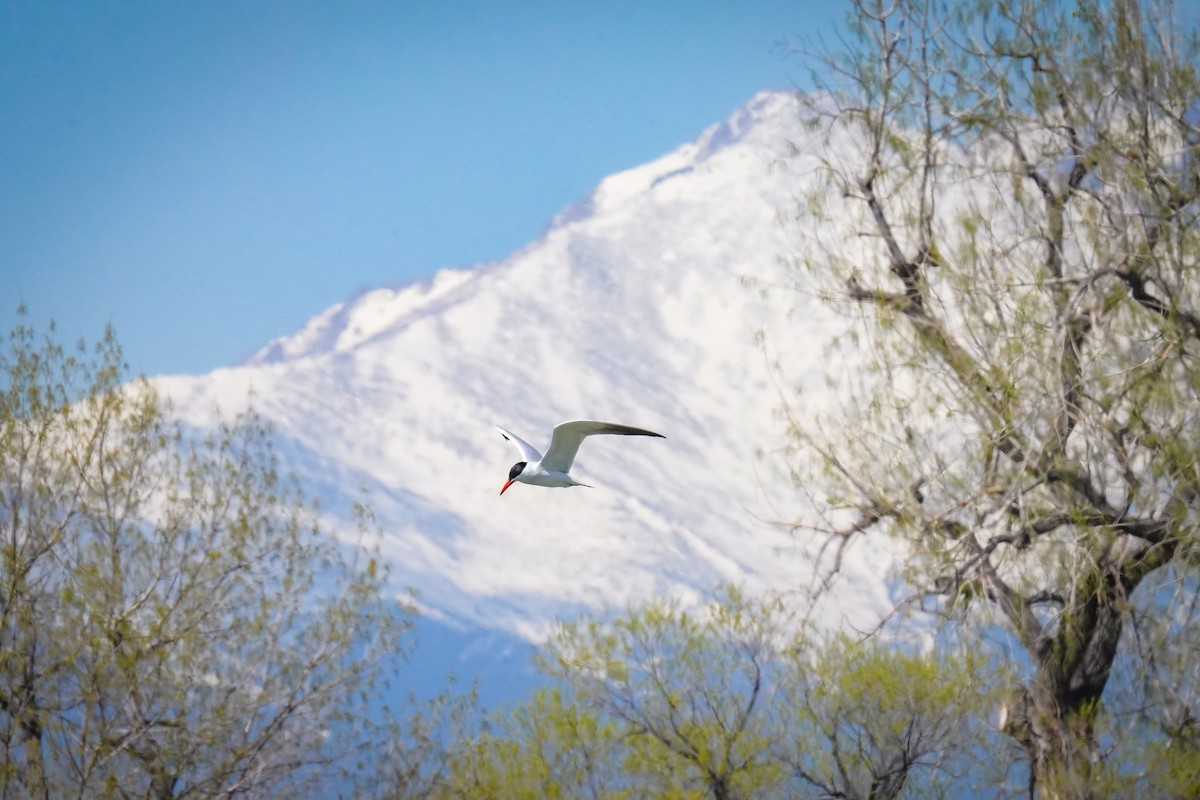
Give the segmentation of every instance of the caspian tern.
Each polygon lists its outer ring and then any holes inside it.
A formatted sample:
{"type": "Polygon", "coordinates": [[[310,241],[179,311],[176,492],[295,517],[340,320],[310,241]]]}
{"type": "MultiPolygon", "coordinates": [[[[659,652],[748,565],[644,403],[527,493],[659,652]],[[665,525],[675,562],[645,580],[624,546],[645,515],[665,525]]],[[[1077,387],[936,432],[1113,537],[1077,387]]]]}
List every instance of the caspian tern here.
{"type": "Polygon", "coordinates": [[[544,457],[536,448],[504,428],[496,426],[504,438],[512,442],[520,452],[523,460],[514,464],[510,471],[508,479],[501,490],[501,495],[515,482],[550,487],[589,486],[574,480],[568,473],[583,439],[589,436],[603,434],[648,436],[666,438],[662,435],[645,429],[612,423],[587,420],[575,420],[561,423],[554,428],[548,449],[544,457]]]}

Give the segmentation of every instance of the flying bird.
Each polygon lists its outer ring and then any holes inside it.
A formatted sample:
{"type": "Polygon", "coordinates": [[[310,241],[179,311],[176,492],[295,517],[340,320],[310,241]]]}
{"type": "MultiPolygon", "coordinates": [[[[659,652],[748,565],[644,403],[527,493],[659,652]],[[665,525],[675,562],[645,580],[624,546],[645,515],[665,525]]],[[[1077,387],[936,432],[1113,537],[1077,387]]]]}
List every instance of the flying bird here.
{"type": "Polygon", "coordinates": [[[583,439],[589,436],[604,434],[666,438],[660,434],[648,430],[619,424],[587,420],[575,420],[561,423],[554,428],[549,446],[544,457],[536,448],[504,428],[496,426],[503,436],[517,447],[523,460],[514,464],[509,473],[509,477],[500,492],[501,496],[515,482],[551,487],[589,486],[575,480],[568,474],[583,439]]]}

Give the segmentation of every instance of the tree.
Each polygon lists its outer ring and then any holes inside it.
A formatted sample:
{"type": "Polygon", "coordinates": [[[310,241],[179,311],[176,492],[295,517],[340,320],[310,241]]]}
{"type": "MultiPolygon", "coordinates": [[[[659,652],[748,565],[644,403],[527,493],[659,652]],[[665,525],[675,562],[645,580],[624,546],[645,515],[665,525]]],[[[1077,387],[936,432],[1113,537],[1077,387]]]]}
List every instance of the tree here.
{"type": "MultiPolygon", "coordinates": [[[[1025,681],[1007,708],[1005,728],[1029,755],[1032,796],[1098,796],[1119,766],[1104,765],[1107,688],[1119,650],[1136,657],[1129,668],[1148,680],[1179,636],[1194,630],[1200,485],[1200,230],[1200,75],[1195,34],[1185,35],[1170,6],[1126,1],[981,0],[969,7],[918,0],[855,0],[848,46],[821,62],[829,91],[810,99],[814,131],[842,144],[810,162],[826,182],[799,211],[807,251],[797,260],[809,287],[862,315],[855,332],[870,365],[841,385],[845,409],[795,428],[799,447],[816,458],[797,472],[817,500],[818,516],[802,524],[826,534],[837,552],[856,537],[898,536],[911,546],[905,574],[923,598],[940,598],[940,610],[985,619],[992,609],[1017,642],[1025,681]],[[1172,624],[1140,627],[1155,639],[1133,647],[1131,622],[1172,615],[1172,624]]],[[[1177,707],[1198,711],[1195,682],[1171,680],[1177,707]]],[[[1170,726],[1161,703],[1142,706],[1164,731],[1170,726]]]]}
{"type": "Polygon", "coordinates": [[[777,701],[785,720],[774,746],[780,761],[788,765],[804,795],[849,800],[892,800],[906,796],[957,795],[974,781],[1002,785],[1004,776],[989,775],[973,757],[988,747],[1003,751],[986,733],[982,713],[993,692],[982,679],[988,672],[981,656],[966,653],[916,654],[871,638],[862,641],[835,634],[812,652],[810,664],[790,669],[777,701]]]}
{"type": "Polygon", "coordinates": [[[472,740],[460,743],[436,796],[463,798],[586,797],[593,798],[884,798],[924,797],[964,790],[983,772],[970,760],[986,743],[981,711],[990,697],[983,660],[956,653],[918,654],[882,643],[814,635],[795,620],[780,597],[753,598],[727,588],[708,604],[688,610],[677,602],[655,600],[606,623],[590,618],[564,625],[544,649],[543,668],[559,681],[511,710],[496,715],[472,740]]]}
{"type": "Polygon", "coordinates": [[[594,620],[563,626],[549,646],[548,668],[569,681],[584,703],[615,719],[634,744],[623,763],[626,774],[638,776],[643,793],[661,797],[706,796],[719,800],[766,796],[784,772],[770,757],[769,695],[777,684],[771,675],[785,631],[786,610],[778,600],[760,604],[732,588],[706,607],[690,613],[678,602],[665,600],[632,610],[609,625],[594,620]]]}
{"type": "Polygon", "coordinates": [[[327,796],[350,791],[367,766],[352,757],[386,722],[371,714],[366,697],[383,677],[407,625],[405,609],[384,595],[386,573],[362,547],[340,543],[319,527],[315,509],[279,474],[268,431],[254,416],[244,416],[202,437],[190,435],[172,421],[147,381],[125,383],[121,352],[110,330],[90,356],[82,344],[73,355],[22,323],[9,335],[9,349],[0,360],[0,798],[114,797],[327,796]]]}
{"type": "Polygon", "coordinates": [[[547,800],[551,798],[581,798],[627,800],[640,796],[630,788],[631,781],[623,774],[621,762],[629,752],[616,723],[599,710],[578,701],[554,686],[537,689],[532,696],[512,709],[496,713],[470,740],[459,740],[451,756],[446,778],[435,787],[433,797],[508,800],[547,800]]]}

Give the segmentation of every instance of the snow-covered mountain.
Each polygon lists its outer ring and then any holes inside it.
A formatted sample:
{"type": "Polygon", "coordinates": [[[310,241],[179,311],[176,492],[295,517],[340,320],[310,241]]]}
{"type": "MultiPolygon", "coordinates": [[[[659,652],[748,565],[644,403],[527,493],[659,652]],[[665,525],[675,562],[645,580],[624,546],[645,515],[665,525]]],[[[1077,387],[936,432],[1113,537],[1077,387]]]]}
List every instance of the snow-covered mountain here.
{"type": "MultiPolygon", "coordinates": [[[[419,284],[371,289],[322,313],[293,335],[273,341],[242,365],[205,375],[161,377],[155,382],[189,424],[210,425],[214,407],[229,414],[252,404],[280,433],[285,460],[334,521],[344,518],[364,487],[383,532],[381,550],[435,618],[499,629],[536,641],[557,617],[612,607],[658,594],[700,598],[722,580],[778,589],[807,587],[812,577],[813,544],[783,525],[801,513],[801,495],[787,479],[787,424],[779,410],[785,398],[799,415],[811,404],[831,401],[822,391],[822,345],[840,325],[818,302],[796,291],[760,289],[791,281],[782,262],[804,244],[802,234],[784,222],[816,174],[805,156],[783,159],[789,144],[828,150],[838,142],[809,143],[795,96],[764,92],[728,119],[667,156],[603,180],[586,199],[561,213],[540,238],[501,262],[442,272],[419,284]],[[517,484],[502,497],[497,494],[518,454],[492,426],[497,422],[543,448],[553,424],[578,417],[640,425],[664,433],[667,439],[604,437],[585,441],[572,473],[598,488],[547,489],[517,484]]],[[[844,578],[822,612],[866,624],[888,605],[885,555],[850,549],[843,563],[844,578]]]]}

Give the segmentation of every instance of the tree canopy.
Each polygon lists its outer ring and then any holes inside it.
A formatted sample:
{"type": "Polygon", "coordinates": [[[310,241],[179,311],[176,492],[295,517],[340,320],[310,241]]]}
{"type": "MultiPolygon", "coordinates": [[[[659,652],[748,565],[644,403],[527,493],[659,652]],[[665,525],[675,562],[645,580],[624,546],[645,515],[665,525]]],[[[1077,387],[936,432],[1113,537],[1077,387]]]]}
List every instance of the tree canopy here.
{"type": "Polygon", "coordinates": [[[255,797],[349,793],[365,773],[358,748],[382,737],[386,720],[365,701],[403,646],[408,612],[384,591],[386,572],[361,546],[341,543],[319,525],[315,509],[278,471],[269,432],[251,415],[200,436],[178,426],[145,380],[126,382],[120,350],[111,332],[90,352],[82,345],[73,353],[22,323],[12,332],[0,362],[0,797],[255,797]]]}
{"type": "Polygon", "coordinates": [[[1048,797],[1096,797],[1126,779],[1155,787],[1161,772],[1117,776],[1114,755],[1130,720],[1175,754],[1196,746],[1170,719],[1200,711],[1189,650],[1195,629],[1200,508],[1200,254],[1200,75],[1195,31],[1182,27],[1171,6],[1126,0],[934,2],[857,0],[846,44],[818,63],[828,91],[810,103],[815,134],[851,136],[858,146],[823,158],[798,149],[828,186],[808,198],[796,216],[807,235],[797,262],[806,285],[861,317],[855,330],[869,365],[843,386],[844,409],[795,431],[803,454],[797,469],[820,503],[820,523],[805,523],[841,547],[858,537],[897,536],[910,545],[906,576],[920,597],[965,619],[999,621],[1020,646],[1013,663],[1023,680],[1006,710],[1006,727],[1031,760],[1032,789],[1048,797]],[[1125,710],[1109,681],[1118,662],[1128,670],[1123,686],[1140,685],[1143,701],[1125,710]],[[1172,702],[1144,701],[1171,688],[1172,702]]]}
{"type": "Polygon", "coordinates": [[[962,794],[981,773],[969,761],[989,738],[981,714],[991,696],[985,660],[959,651],[924,653],[875,640],[816,633],[797,622],[783,597],[751,597],[734,588],[726,588],[704,607],[687,609],[676,601],[656,600],[630,609],[611,621],[587,620],[562,625],[544,650],[544,670],[557,681],[518,706],[493,715],[487,727],[457,749],[437,796],[464,798],[787,798],[904,798],[962,794]]]}

